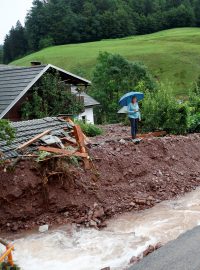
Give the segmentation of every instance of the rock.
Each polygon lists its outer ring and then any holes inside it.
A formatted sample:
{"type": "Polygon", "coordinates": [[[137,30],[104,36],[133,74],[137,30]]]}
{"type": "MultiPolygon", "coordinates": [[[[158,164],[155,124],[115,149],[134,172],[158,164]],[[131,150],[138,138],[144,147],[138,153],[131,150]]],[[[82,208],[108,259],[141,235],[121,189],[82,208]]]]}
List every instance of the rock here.
{"type": "Polygon", "coordinates": [[[110,267],[104,267],[106,268],[102,268],[101,270],[110,270],[110,267]]]}
{"type": "Polygon", "coordinates": [[[132,203],[131,201],[130,206],[134,207],[136,205],[133,201],[132,203]]]}
{"type": "Polygon", "coordinates": [[[96,218],[100,218],[104,216],[105,215],[103,207],[98,207],[94,210],[93,217],[96,218]]]}
{"type": "Polygon", "coordinates": [[[162,247],[162,243],[158,242],[155,246],[155,250],[156,250],[162,247]]]}
{"type": "Polygon", "coordinates": [[[70,216],[69,215],[69,212],[64,212],[63,216],[64,215],[66,217],[70,216]]]}
{"type": "Polygon", "coordinates": [[[139,257],[133,256],[130,260],[129,264],[130,262],[130,264],[134,264],[138,262],[139,262],[140,258],[139,260],[139,257]]]}
{"type": "Polygon", "coordinates": [[[143,257],[145,257],[151,253],[155,250],[155,247],[151,245],[149,245],[147,249],[143,252],[143,257]]]}
{"type": "Polygon", "coordinates": [[[107,227],[107,223],[104,221],[105,222],[101,222],[98,226],[99,228],[103,228],[107,227]]]}
{"type": "Polygon", "coordinates": [[[90,220],[89,222],[89,226],[92,227],[93,227],[97,228],[97,224],[94,220],[90,220]]]}
{"type": "Polygon", "coordinates": [[[119,143],[124,144],[127,142],[123,139],[122,138],[119,142],[119,143]]]}
{"type": "Polygon", "coordinates": [[[77,224],[81,224],[85,222],[86,218],[85,217],[81,217],[75,220],[76,225],[77,224]]]}
{"type": "Polygon", "coordinates": [[[16,232],[19,228],[20,227],[16,224],[13,225],[15,226],[12,226],[11,230],[16,232]]]}
{"type": "Polygon", "coordinates": [[[43,233],[44,232],[48,231],[49,227],[49,226],[50,225],[46,224],[39,227],[39,232],[43,233]]]}

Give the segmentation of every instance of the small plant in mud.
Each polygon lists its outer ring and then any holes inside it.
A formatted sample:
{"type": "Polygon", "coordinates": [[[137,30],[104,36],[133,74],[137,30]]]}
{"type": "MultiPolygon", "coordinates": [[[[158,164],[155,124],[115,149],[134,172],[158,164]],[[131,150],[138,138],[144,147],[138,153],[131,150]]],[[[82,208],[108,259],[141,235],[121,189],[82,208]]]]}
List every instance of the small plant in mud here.
{"type": "Polygon", "coordinates": [[[97,126],[93,124],[89,123],[86,123],[80,120],[77,120],[76,122],[81,128],[84,134],[88,136],[89,137],[94,137],[98,135],[101,135],[103,132],[103,130],[97,126]]]}

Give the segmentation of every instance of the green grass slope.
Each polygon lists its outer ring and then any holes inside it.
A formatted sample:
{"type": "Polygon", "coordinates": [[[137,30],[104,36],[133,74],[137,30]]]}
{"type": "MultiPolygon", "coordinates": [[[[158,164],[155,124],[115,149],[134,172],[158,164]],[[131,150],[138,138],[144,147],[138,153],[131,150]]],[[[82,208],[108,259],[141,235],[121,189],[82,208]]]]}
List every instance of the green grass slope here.
{"type": "Polygon", "coordinates": [[[171,83],[174,89],[175,94],[182,95],[187,94],[188,90],[196,79],[200,73],[200,28],[179,28],[177,29],[167,30],[147,35],[137,36],[133,36],[125,38],[108,40],[104,40],[96,42],[66,45],[50,47],[29,55],[14,62],[11,64],[28,66],[32,60],[37,60],[43,63],[51,63],[72,72],[80,73],[90,79],[99,51],[104,51],[121,54],[128,59],[134,61],[141,61],[145,63],[156,78],[166,84],[171,83]]]}

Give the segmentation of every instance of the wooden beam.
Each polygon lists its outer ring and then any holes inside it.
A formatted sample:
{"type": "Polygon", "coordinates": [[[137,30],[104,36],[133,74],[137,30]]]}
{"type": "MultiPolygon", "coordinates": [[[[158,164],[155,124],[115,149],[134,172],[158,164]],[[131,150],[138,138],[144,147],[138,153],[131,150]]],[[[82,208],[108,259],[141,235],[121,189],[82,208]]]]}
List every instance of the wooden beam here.
{"type": "Polygon", "coordinates": [[[26,142],[23,144],[17,147],[17,150],[21,150],[21,149],[25,148],[33,143],[42,137],[46,135],[51,132],[51,130],[47,130],[42,133],[37,135],[31,139],[27,142],[26,142]]]}
{"type": "Polygon", "coordinates": [[[38,147],[39,152],[40,151],[44,151],[52,153],[59,154],[63,156],[74,156],[81,157],[85,158],[89,156],[88,155],[87,153],[83,153],[76,151],[78,150],[72,151],[71,151],[63,149],[56,148],[52,147],[47,147],[42,146],[38,147]]]}

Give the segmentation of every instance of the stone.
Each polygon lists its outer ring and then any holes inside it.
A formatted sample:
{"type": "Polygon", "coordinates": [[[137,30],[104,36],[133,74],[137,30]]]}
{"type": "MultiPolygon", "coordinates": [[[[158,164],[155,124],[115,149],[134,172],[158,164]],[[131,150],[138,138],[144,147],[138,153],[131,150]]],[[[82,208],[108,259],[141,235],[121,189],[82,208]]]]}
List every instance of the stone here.
{"type": "Polygon", "coordinates": [[[134,256],[130,259],[129,263],[132,264],[134,264],[138,262],[139,262],[139,257],[134,256]]]}
{"type": "Polygon", "coordinates": [[[155,250],[156,250],[162,247],[162,243],[158,242],[155,246],[155,250]]]}
{"type": "Polygon", "coordinates": [[[130,206],[134,207],[136,205],[133,201],[132,203],[131,201],[130,206]]]}
{"type": "Polygon", "coordinates": [[[147,249],[143,252],[143,257],[145,257],[151,253],[155,250],[155,247],[151,245],[149,245],[147,249]]]}
{"type": "Polygon", "coordinates": [[[103,207],[99,207],[95,209],[93,215],[94,218],[100,218],[104,216],[105,215],[103,207]]]}
{"type": "Polygon", "coordinates": [[[93,220],[90,220],[89,222],[89,226],[92,227],[97,227],[97,223],[93,220]]]}
{"type": "Polygon", "coordinates": [[[50,225],[46,224],[39,227],[39,232],[43,233],[47,231],[48,231],[49,227],[49,226],[50,225]]]}
{"type": "Polygon", "coordinates": [[[64,215],[66,217],[70,216],[69,215],[69,212],[64,212],[63,216],[64,215]]]}
{"type": "Polygon", "coordinates": [[[111,270],[111,268],[109,267],[105,267],[105,268],[100,269],[102,270],[111,270]]]}
{"type": "Polygon", "coordinates": [[[120,139],[119,143],[124,144],[127,142],[123,139],[120,139]]]}

